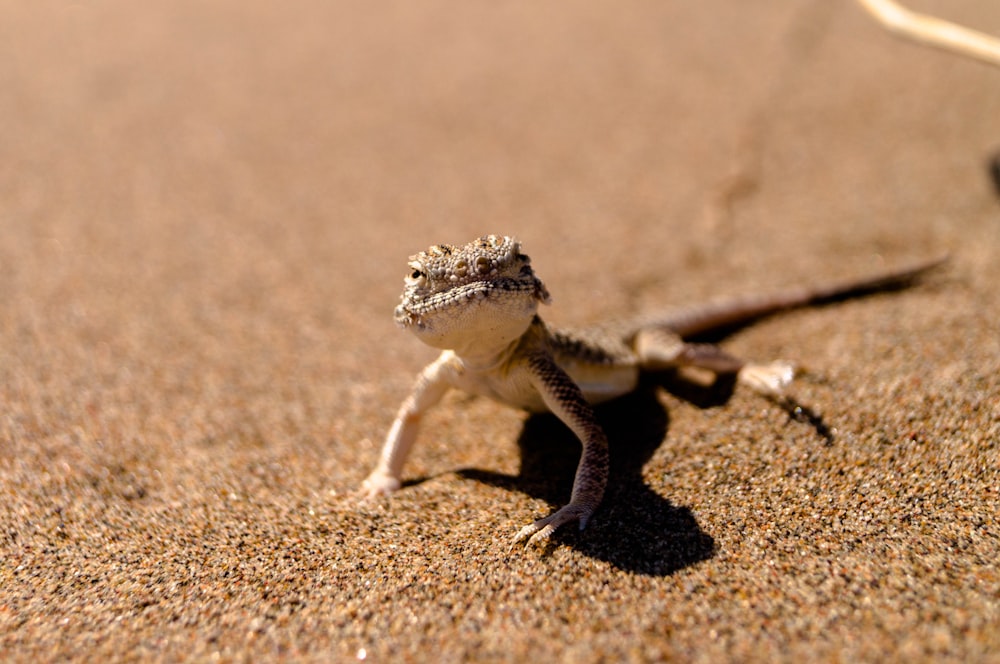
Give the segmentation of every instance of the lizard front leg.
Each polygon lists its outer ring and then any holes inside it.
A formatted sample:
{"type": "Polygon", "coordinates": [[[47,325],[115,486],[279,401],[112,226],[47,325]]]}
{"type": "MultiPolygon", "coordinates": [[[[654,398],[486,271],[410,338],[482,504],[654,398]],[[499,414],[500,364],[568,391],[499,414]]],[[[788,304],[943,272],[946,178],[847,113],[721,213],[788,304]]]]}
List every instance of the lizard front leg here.
{"type": "Polygon", "coordinates": [[[746,362],[727,353],[719,347],[711,344],[698,344],[686,342],[676,334],[661,327],[640,330],[635,337],[634,348],[642,369],[654,371],[689,366],[708,370],[716,374],[735,374],[737,381],[761,394],[773,396],[780,395],[795,375],[795,365],[785,361],[766,363],[746,362]]]}
{"type": "Polygon", "coordinates": [[[401,471],[418,433],[420,422],[424,413],[441,400],[453,383],[454,370],[454,354],[446,350],[433,362],[425,367],[418,376],[410,393],[401,406],[385,440],[378,464],[364,482],[359,493],[368,498],[398,490],[401,485],[401,471]]]}
{"type": "Polygon", "coordinates": [[[574,481],[570,502],[549,516],[538,520],[520,530],[515,537],[512,546],[527,540],[526,547],[542,542],[564,524],[575,521],[579,523],[579,527],[582,531],[602,500],[607,482],[609,467],[608,443],[605,433],[598,423],[592,408],[577,385],[564,370],[559,367],[551,356],[545,353],[539,353],[528,358],[528,368],[533,386],[537,389],[548,409],[567,425],[582,442],[582,450],[574,481]]]}

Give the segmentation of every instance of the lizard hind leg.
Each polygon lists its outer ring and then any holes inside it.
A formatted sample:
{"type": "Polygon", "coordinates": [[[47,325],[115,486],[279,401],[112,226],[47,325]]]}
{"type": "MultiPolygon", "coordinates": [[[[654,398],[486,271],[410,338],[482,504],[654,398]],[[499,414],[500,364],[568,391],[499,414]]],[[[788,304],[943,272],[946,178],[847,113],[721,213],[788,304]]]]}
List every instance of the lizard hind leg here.
{"type": "Polygon", "coordinates": [[[745,386],[760,394],[773,396],[780,395],[795,375],[795,366],[786,360],[767,363],[748,362],[731,355],[716,345],[686,342],[677,334],[663,328],[652,328],[639,331],[634,342],[634,349],[639,359],[640,367],[647,371],[657,371],[690,367],[707,370],[717,375],[735,376],[737,383],[745,386]]]}

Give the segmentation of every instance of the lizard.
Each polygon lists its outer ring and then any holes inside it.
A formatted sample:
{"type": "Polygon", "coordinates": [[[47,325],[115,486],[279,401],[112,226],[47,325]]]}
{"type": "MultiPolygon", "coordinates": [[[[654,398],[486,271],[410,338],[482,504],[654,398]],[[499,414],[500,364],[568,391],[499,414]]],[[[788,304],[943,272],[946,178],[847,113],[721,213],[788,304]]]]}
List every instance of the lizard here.
{"type": "Polygon", "coordinates": [[[546,541],[559,527],[575,521],[582,531],[602,501],[608,477],[609,461],[608,440],[594,413],[593,405],[627,394],[637,387],[641,373],[693,367],[702,369],[768,396],[780,396],[795,374],[795,365],[785,361],[762,363],[743,361],[715,345],[690,340],[711,331],[742,325],[778,312],[906,286],[947,257],[876,276],[820,287],[797,287],[775,294],[722,300],[660,316],[647,316],[577,331],[550,328],[538,314],[539,305],[551,303],[551,297],[516,238],[489,234],[463,246],[439,244],[410,257],[401,300],[394,313],[396,323],[442,353],[421,371],[389,429],[377,464],[360,488],[361,497],[370,498],[400,489],[402,468],[417,436],[422,417],[453,387],[532,412],[550,411],[570,428],[583,444],[568,504],[518,530],[511,545],[534,546],[546,541]]]}

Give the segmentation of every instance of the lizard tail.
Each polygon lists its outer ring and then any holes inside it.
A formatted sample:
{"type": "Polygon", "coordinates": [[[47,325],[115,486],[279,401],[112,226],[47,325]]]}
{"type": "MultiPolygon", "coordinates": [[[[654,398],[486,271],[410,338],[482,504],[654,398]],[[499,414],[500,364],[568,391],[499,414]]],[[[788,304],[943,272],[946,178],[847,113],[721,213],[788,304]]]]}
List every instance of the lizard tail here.
{"type": "Polygon", "coordinates": [[[870,294],[906,288],[928,272],[947,262],[950,258],[946,255],[901,269],[870,277],[815,287],[806,286],[768,295],[740,297],[711,303],[705,306],[682,310],[666,318],[652,321],[652,326],[669,329],[685,339],[712,334],[723,335],[757,320],[779,312],[801,307],[827,304],[870,294]]]}

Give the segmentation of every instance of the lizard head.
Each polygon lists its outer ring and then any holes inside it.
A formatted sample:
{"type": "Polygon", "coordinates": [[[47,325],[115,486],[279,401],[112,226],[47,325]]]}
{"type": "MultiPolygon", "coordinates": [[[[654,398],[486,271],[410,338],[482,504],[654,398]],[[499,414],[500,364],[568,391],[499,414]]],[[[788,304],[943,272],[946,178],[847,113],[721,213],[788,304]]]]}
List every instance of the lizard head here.
{"type": "Polygon", "coordinates": [[[422,341],[434,347],[451,349],[504,345],[521,336],[530,325],[540,303],[549,303],[550,297],[543,283],[533,272],[529,257],[521,252],[519,243],[508,236],[488,235],[461,247],[441,244],[409,258],[409,269],[400,303],[394,311],[397,324],[414,332],[422,341]]]}

